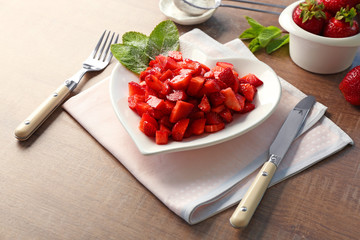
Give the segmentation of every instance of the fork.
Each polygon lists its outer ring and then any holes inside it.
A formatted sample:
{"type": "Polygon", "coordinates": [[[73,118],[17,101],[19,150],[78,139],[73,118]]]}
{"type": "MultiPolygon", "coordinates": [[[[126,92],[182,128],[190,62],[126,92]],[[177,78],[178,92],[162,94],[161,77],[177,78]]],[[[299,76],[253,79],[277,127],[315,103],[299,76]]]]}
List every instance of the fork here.
{"type": "Polygon", "coordinates": [[[115,31],[111,36],[110,41],[109,39],[111,31],[106,34],[107,31],[105,30],[89,57],[83,62],[82,69],[68,79],[62,84],[40,105],[15,129],[15,136],[18,140],[23,141],[28,139],[41,125],[55,110],[59,106],[60,106],[75,88],[76,88],[80,81],[87,72],[94,71],[100,71],[106,68],[110,62],[113,56],[110,50],[110,46],[118,42],[119,37],[118,33],[114,41],[115,31]]]}

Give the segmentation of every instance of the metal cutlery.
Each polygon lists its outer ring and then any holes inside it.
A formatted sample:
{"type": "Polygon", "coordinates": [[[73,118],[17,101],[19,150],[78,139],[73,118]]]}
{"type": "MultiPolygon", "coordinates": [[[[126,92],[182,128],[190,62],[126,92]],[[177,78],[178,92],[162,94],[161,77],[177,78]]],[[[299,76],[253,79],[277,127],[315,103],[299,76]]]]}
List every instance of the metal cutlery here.
{"type": "Polygon", "coordinates": [[[106,35],[106,29],[101,36],[98,42],[88,58],[83,62],[82,67],[78,72],[68,79],[62,84],[18,126],[15,130],[15,136],[18,140],[23,141],[28,139],[51,114],[56,108],[62,104],[69,95],[78,85],[80,81],[87,72],[94,71],[100,71],[107,67],[110,62],[112,58],[112,54],[110,50],[110,46],[118,41],[119,35],[117,34],[115,38],[115,32],[110,36],[111,32],[109,31],[106,35]]]}

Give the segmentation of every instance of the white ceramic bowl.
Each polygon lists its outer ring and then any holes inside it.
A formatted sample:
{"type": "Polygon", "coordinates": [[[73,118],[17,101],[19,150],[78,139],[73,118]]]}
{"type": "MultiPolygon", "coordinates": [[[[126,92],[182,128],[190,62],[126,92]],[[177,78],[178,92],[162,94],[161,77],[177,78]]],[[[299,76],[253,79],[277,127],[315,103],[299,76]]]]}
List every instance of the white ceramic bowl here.
{"type": "Polygon", "coordinates": [[[259,87],[257,93],[253,102],[256,106],[254,110],[245,114],[236,114],[233,121],[226,125],[225,129],[215,133],[209,134],[204,134],[187,138],[180,142],[172,141],[165,145],[157,145],[154,140],[141,133],[138,127],[140,117],[129,108],[127,99],[128,95],[128,82],[133,81],[138,81],[138,76],[134,74],[118,63],[112,73],[110,83],[110,96],[113,107],[118,118],[135,143],[142,154],[147,155],[169,152],[174,152],[200,148],[213,145],[230,140],[243,134],[254,128],[266,120],[274,111],[279,102],[281,95],[281,87],[280,82],[275,72],[266,64],[257,60],[252,60],[245,58],[229,58],[215,59],[199,55],[194,51],[191,56],[185,56],[194,60],[199,61],[211,67],[215,66],[217,61],[224,61],[232,63],[239,74],[243,76],[249,73],[253,73],[265,82],[259,87]]]}
{"type": "Polygon", "coordinates": [[[360,45],[360,33],[354,36],[343,38],[333,38],[325,37],[313,34],[299,27],[292,19],[292,14],[296,6],[304,0],[301,0],[289,5],[281,14],[279,18],[279,22],[282,27],[289,32],[290,38],[289,48],[290,52],[290,56],[294,63],[306,70],[314,73],[325,74],[331,74],[340,72],[350,67],[355,57],[357,49],[360,45]]]}

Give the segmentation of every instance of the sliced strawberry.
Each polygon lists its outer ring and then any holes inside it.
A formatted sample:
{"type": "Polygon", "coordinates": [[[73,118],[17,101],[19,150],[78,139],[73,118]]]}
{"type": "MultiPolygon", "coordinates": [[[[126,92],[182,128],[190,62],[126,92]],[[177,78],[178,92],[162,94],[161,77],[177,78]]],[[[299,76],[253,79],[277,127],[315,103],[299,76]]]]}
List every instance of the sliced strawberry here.
{"type": "Polygon", "coordinates": [[[234,74],[233,73],[232,68],[228,67],[226,67],[223,71],[219,73],[218,77],[219,79],[220,80],[225,83],[227,87],[231,87],[233,84],[235,80],[234,74]]]}
{"type": "Polygon", "coordinates": [[[213,112],[215,112],[219,114],[221,112],[226,109],[225,105],[223,104],[220,105],[215,107],[214,107],[210,110],[213,112]]]}
{"type": "Polygon", "coordinates": [[[225,122],[229,123],[233,121],[233,119],[232,112],[227,108],[224,109],[224,110],[219,113],[219,114],[225,122]]]}
{"type": "Polygon", "coordinates": [[[245,98],[245,97],[238,93],[236,93],[236,97],[240,105],[241,109],[240,111],[244,108],[246,99],[245,98]]]}
{"type": "Polygon", "coordinates": [[[248,83],[242,83],[240,84],[240,88],[239,90],[242,95],[247,99],[245,100],[251,101],[249,102],[253,101],[256,91],[257,91],[255,87],[252,85],[248,83]]]}
{"type": "Polygon", "coordinates": [[[145,102],[145,97],[146,96],[142,95],[134,94],[136,95],[129,96],[128,99],[128,105],[130,109],[135,110],[136,110],[136,108],[137,104],[141,102],[145,102]]]}
{"type": "Polygon", "coordinates": [[[182,53],[178,51],[169,51],[168,53],[168,57],[169,57],[175,60],[176,61],[182,61],[183,59],[182,53]]]}
{"type": "Polygon", "coordinates": [[[187,99],[187,95],[184,90],[173,90],[170,94],[166,95],[166,98],[170,101],[174,101],[174,102],[176,101],[183,100],[183,101],[187,99]]]}
{"type": "Polygon", "coordinates": [[[164,81],[168,79],[171,79],[173,77],[173,73],[172,70],[168,69],[159,77],[160,82],[161,81],[164,81]]]}
{"type": "Polygon", "coordinates": [[[139,116],[141,116],[145,113],[149,113],[150,114],[154,111],[151,107],[150,105],[145,102],[140,102],[136,104],[135,109],[139,116]]]}
{"type": "Polygon", "coordinates": [[[146,136],[150,137],[154,137],[157,129],[156,130],[155,126],[147,121],[143,121],[142,124],[142,130],[146,136]]]}
{"type": "Polygon", "coordinates": [[[160,123],[159,126],[159,130],[168,132],[168,136],[169,135],[171,134],[171,130],[169,129],[172,129],[173,125],[170,126],[172,127],[168,127],[163,124],[160,123]]]}
{"type": "Polygon", "coordinates": [[[157,130],[155,134],[155,140],[156,144],[161,145],[167,144],[168,143],[169,133],[167,131],[157,130]]]}
{"type": "Polygon", "coordinates": [[[165,108],[161,111],[163,111],[165,115],[169,115],[174,107],[175,106],[175,102],[167,100],[164,100],[165,108]]]}
{"type": "Polygon", "coordinates": [[[204,95],[199,105],[198,106],[200,110],[206,113],[210,112],[211,108],[208,98],[207,99],[206,95],[204,95]]]}
{"type": "Polygon", "coordinates": [[[145,90],[140,84],[133,81],[132,81],[128,83],[129,95],[130,96],[132,96],[136,94],[141,95],[145,95],[145,90]]]}
{"type": "Polygon", "coordinates": [[[170,80],[169,83],[172,88],[176,90],[186,90],[189,84],[192,77],[190,74],[179,74],[181,75],[177,75],[170,80]]]}
{"type": "Polygon", "coordinates": [[[224,94],[225,99],[224,103],[226,107],[235,111],[240,111],[241,109],[240,103],[239,103],[233,90],[229,87],[220,91],[223,96],[224,94]]]}
{"type": "Polygon", "coordinates": [[[219,74],[224,70],[224,68],[220,66],[216,66],[212,68],[212,72],[214,73],[214,77],[217,78],[218,78],[219,74]]]}
{"type": "Polygon", "coordinates": [[[196,77],[192,77],[189,83],[187,90],[187,94],[190,96],[196,96],[200,90],[203,86],[205,81],[205,78],[202,76],[194,76],[196,77]]]}
{"type": "Polygon", "coordinates": [[[161,99],[155,96],[151,95],[152,96],[149,96],[146,102],[147,103],[153,108],[160,111],[164,111],[166,107],[164,100],[161,99]]]}
{"type": "Polygon", "coordinates": [[[211,71],[208,71],[202,75],[206,78],[214,78],[214,72],[210,70],[211,71]]]}
{"type": "Polygon", "coordinates": [[[190,113],[192,110],[194,106],[190,103],[183,101],[177,101],[171,113],[169,118],[170,122],[174,123],[182,119],[187,118],[187,117],[190,113]]]}
{"type": "Polygon", "coordinates": [[[226,62],[217,62],[216,65],[217,66],[224,68],[229,68],[233,69],[234,68],[233,64],[226,62]]]}
{"type": "Polygon", "coordinates": [[[204,91],[206,94],[210,94],[213,93],[218,92],[220,91],[220,87],[218,83],[214,80],[216,79],[207,79],[204,84],[204,91]]]}
{"type": "Polygon", "coordinates": [[[143,124],[144,122],[148,122],[153,125],[157,130],[158,126],[158,123],[150,114],[146,113],[144,113],[141,118],[139,125],[140,130],[144,131],[143,130],[143,124]]]}
{"type": "Polygon", "coordinates": [[[211,93],[209,96],[209,100],[211,104],[212,107],[215,107],[220,105],[224,103],[225,99],[225,96],[220,92],[214,92],[216,93],[211,93]]]}
{"type": "Polygon", "coordinates": [[[220,124],[205,125],[205,132],[209,133],[213,133],[221,130],[225,128],[225,123],[218,123],[220,124]]]}
{"type": "Polygon", "coordinates": [[[192,120],[203,118],[205,117],[205,113],[203,111],[197,110],[199,111],[194,111],[191,113],[190,113],[188,117],[192,120]]]}
{"type": "Polygon", "coordinates": [[[154,75],[149,75],[145,77],[145,81],[147,85],[148,86],[152,89],[156,91],[161,91],[161,90],[163,87],[163,85],[161,81],[154,75]]]}
{"type": "Polygon", "coordinates": [[[243,113],[241,114],[247,113],[255,109],[255,105],[253,103],[247,102],[246,101],[244,108],[238,113],[243,113]]]}
{"type": "Polygon", "coordinates": [[[256,87],[258,87],[262,85],[263,83],[264,82],[260,80],[255,74],[250,73],[240,78],[240,83],[249,83],[256,87]]]}
{"type": "Polygon", "coordinates": [[[196,135],[200,135],[205,132],[204,131],[206,120],[205,118],[201,118],[197,119],[192,122],[190,126],[190,130],[192,134],[196,135]]]}
{"type": "MultiPolygon", "coordinates": [[[[169,116],[165,115],[167,116],[163,116],[158,122],[158,124],[161,126],[159,127],[164,126],[169,129],[173,129],[172,128],[174,124],[169,121],[169,116]]],[[[161,129],[159,130],[165,130],[163,129],[159,128],[161,129]]]]}
{"type": "Polygon", "coordinates": [[[172,129],[172,138],[176,141],[181,141],[183,138],[186,130],[189,124],[189,120],[190,121],[187,117],[176,122],[172,129]]]}
{"type": "Polygon", "coordinates": [[[213,111],[210,112],[205,114],[206,120],[206,124],[209,125],[218,124],[223,123],[223,122],[219,114],[215,112],[211,112],[213,111]]]}

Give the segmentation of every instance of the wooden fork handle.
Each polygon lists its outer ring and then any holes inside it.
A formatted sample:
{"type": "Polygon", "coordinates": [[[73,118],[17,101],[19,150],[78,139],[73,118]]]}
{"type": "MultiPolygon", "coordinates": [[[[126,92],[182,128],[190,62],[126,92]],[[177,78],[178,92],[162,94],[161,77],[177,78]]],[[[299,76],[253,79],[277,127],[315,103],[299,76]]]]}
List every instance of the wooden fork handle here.
{"type": "Polygon", "coordinates": [[[18,140],[23,141],[28,139],[41,125],[51,114],[59,105],[61,105],[70,93],[72,91],[64,84],[62,84],[40,105],[15,129],[15,136],[18,140]]]}

